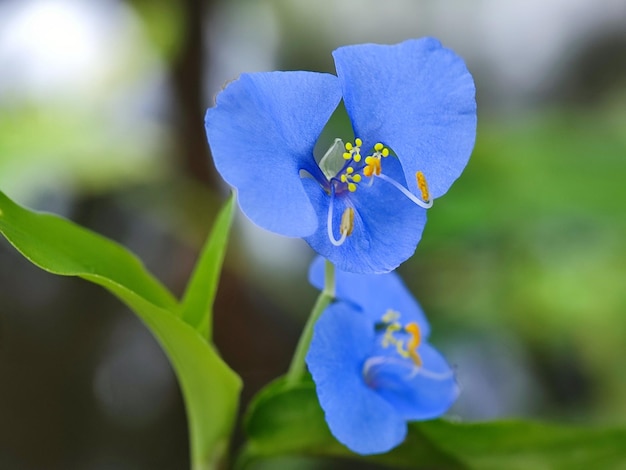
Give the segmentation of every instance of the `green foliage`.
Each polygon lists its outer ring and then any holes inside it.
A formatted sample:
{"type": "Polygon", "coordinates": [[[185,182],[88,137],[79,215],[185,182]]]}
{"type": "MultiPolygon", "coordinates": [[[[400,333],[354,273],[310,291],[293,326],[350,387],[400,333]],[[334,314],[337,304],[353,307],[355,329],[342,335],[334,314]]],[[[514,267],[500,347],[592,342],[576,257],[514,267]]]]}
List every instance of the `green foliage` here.
{"type": "MultiPolygon", "coordinates": [[[[195,328],[180,317],[180,306],[169,292],[151,275],[146,271],[138,259],[119,245],[57,216],[32,212],[17,205],[0,192],[0,231],[16,249],[34,264],[51,273],[70,276],[77,276],[103,286],[130,307],[143,321],[152,332],[168,354],[181,385],[187,408],[189,422],[193,469],[214,468],[225,452],[237,409],[240,379],[221,359],[215,350],[195,328]]],[[[194,308],[203,308],[201,313],[190,315],[193,319],[202,320],[210,309],[218,279],[212,268],[213,264],[221,265],[231,218],[233,203],[231,199],[218,218],[209,243],[187,292],[184,312],[189,312],[194,308]],[[200,284],[199,279],[211,283],[210,285],[200,284]]]]}
{"type": "Polygon", "coordinates": [[[143,26],[152,44],[162,56],[169,60],[171,60],[176,57],[185,33],[185,23],[184,12],[177,3],[166,0],[131,0],[129,3],[133,6],[140,17],[143,21],[143,26]]]}
{"type": "MultiPolygon", "coordinates": [[[[524,409],[516,408],[519,413],[540,413],[551,418],[623,423],[626,416],[626,375],[614,372],[621,369],[626,343],[626,291],[623,287],[626,270],[626,186],[622,183],[626,168],[626,120],[601,113],[573,111],[566,114],[532,115],[514,122],[481,120],[476,148],[465,173],[428,213],[428,224],[415,256],[399,268],[401,273],[434,324],[433,331],[442,340],[446,335],[445,327],[453,326],[461,336],[469,339],[468,331],[502,331],[520,341],[530,368],[529,380],[534,381],[539,397],[528,398],[524,409]],[[562,367],[564,358],[568,369],[584,382],[568,390],[559,388],[559,376],[553,369],[562,367]]],[[[521,369],[511,373],[529,374],[521,369]]]]}
{"type": "Polygon", "coordinates": [[[227,244],[229,231],[232,221],[235,198],[234,193],[218,215],[215,224],[214,229],[206,242],[188,285],[182,301],[182,316],[183,320],[201,332],[210,342],[212,334],[212,309],[225,254],[225,248],[227,244]]]}
{"type": "Polygon", "coordinates": [[[44,107],[7,107],[0,116],[0,187],[9,194],[26,198],[43,189],[53,190],[97,192],[155,180],[165,175],[167,162],[155,136],[162,136],[164,131],[147,126],[135,126],[132,133],[133,139],[117,135],[115,127],[106,114],[94,111],[95,106],[86,104],[82,107],[62,101],[62,105],[51,103],[44,107]]]}
{"type": "Polygon", "coordinates": [[[558,426],[526,421],[501,421],[465,424],[439,420],[411,423],[407,440],[388,454],[366,457],[354,454],[340,444],[331,436],[318,403],[314,384],[310,379],[292,386],[287,385],[284,379],[278,379],[259,394],[248,410],[245,426],[249,441],[239,461],[239,468],[252,468],[260,460],[286,455],[307,455],[313,457],[336,457],[356,459],[379,463],[393,468],[428,469],[479,469],[483,470],[516,469],[544,469],[581,470],[589,468],[626,469],[626,448],[622,445],[626,437],[626,428],[591,428],[558,426]]]}

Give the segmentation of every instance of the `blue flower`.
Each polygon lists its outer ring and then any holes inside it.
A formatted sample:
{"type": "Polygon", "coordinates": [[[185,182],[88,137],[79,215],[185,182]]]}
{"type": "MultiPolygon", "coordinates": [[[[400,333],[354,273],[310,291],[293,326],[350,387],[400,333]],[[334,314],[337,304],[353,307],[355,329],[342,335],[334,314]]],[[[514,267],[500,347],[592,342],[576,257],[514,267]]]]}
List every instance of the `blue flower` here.
{"type": "Polygon", "coordinates": [[[337,75],[302,71],[243,74],[216,97],[216,106],[207,111],[205,124],[216,167],[224,179],[238,190],[241,209],[253,222],[266,229],[285,236],[302,237],[318,252],[343,270],[361,273],[379,273],[391,271],[412,255],[420,239],[426,220],[425,208],[430,207],[434,199],[445,193],[467,164],[475,140],[476,118],[475,90],[472,78],[461,59],[433,38],[423,38],[389,46],[371,44],[342,47],[333,52],[337,75]],[[324,126],[342,98],[351,121],[356,139],[346,144],[338,138],[319,163],[314,159],[313,150],[324,126]]]}
{"type": "MultiPolygon", "coordinates": [[[[373,454],[387,452],[404,441],[407,430],[407,421],[432,419],[446,412],[459,394],[452,370],[440,354],[428,342],[429,326],[420,308],[396,274],[366,275],[336,272],[337,301],[328,307],[317,322],[306,361],[315,382],[319,401],[332,434],[343,444],[358,454],[373,454]]],[[[321,288],[323,281],[323,261],[319,257],[311,267],[310,277],[313,284],[321,288]]]]}

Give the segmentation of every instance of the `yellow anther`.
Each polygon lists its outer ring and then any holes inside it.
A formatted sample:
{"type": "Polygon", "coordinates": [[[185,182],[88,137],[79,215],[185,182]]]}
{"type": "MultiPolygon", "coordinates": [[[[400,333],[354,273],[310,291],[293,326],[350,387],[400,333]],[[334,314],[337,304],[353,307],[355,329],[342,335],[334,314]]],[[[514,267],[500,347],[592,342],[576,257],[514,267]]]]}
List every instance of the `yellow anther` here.
{"type": "Polygon", "coordinates": [[[362,144],[362,140],[358,138],[356,138],[355,141],[356,146],[360,147],[362,144]]]}
{"type": "Polygon", "coordinates": [[[340,231],[341,235],[351,236],[354,226],[354,208],[349,207],[344,210],[342,216],[340,226],[340,231]]]}
{"type": "Polygon", "coordinates": [[[383,148],[384,147],[382,143],[377,143],[374,147],[375,150],[380,152],[383,148]]]}
{"type": "Polygon", "coordinates": [[[417,171],[416,176],[417,184],[421,192],[422,199],[427,202],[430,200],[430,196],[427,183],[424,175],[421,171],[417,171]]]}
{"type": "Polygon", "coordinates": [[[353,147],[352,143],[348,142],[345,145],[346,150],[351,151],[353,147]]]}
{"type": "Polygon", "coordinates": [[[388,148],[384,148],[381,153],[383,157],[385,157],[389,156],[389,150],[388,148]]]}
{"type": "Polygon", "coordinates": [[[381,166],[380,159],[374,158],[367,164],[367,166],[363,169],[363,173],[365,176],[380,175],[381,171],[381,166]]]}
{"type": "Polygon", "coordinates": [[[357,185],[362,179],[362,177],[359,173],[355,174],[355,169],[350,166],[346,168],[344,173],[339,176],[340,181],[345,184],[347,184],[347,189],[351,192],[355,192],[357,189],[357,185]]]}
{"type": "Polygon", "coordinates": [[[375,157],[372,156],[367,156],[369,157],[366,157],[365,162],[368,166],[369,165],[375,160],[375,157]]]}
{"type": "Polygon", "coordinates": [[[361,155],[357,153],[358,154],[354,155],[354,161],[356,162],[360,162],[361,158],[361,155]]]}
{"type": "Polygon", "coordinates": [[[421,366],[422,362],[421,358],[417,352],[417,350],[421,342],[421,334],[419,326],[414,322],[405,325],[405,330],[410,336],[407,346],[408,353],[413,361],[417,366],[421,366]]]}
{"type": "Polygon", "coordinates": [[[343,157],[345,160],[349,160],[351,158],[351,154],[348,152],[344,152],[343,155],[343,157]]]}

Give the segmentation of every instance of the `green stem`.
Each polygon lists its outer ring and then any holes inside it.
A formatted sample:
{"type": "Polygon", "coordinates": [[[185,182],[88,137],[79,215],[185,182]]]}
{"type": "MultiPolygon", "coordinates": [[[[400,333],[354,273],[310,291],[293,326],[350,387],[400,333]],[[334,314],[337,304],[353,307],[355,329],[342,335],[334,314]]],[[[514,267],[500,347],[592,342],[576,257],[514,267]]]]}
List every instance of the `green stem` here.
{"type": "Polygon", "coordinates": [[[329,304],[334,300],[335,294],[335,277],[334,266],[330,261],[326,260],[325,267],[324,288],[318,297],[301,335],[288,371],[286,375],[286,383],[290,385],[299,382],[302,378],[306,370],[305,359],[312,338],[314,326],[319,317],[329,304]]]}

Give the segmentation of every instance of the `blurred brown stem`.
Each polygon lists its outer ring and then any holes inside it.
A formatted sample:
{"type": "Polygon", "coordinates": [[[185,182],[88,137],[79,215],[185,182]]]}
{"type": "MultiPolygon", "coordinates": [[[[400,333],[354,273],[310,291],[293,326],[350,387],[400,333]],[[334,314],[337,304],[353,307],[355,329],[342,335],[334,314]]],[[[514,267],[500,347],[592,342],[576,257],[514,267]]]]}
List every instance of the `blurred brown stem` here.
{"type": "Polygon", "coordinates": [[[207,19],[205,15],[211,11],[214,0],[181,0],[181,8],[184,14],[185,34],[179,53],[172,67],[172,74],[174,98],[177,105],[177,113],[176,120],[178,145],[183,167],[187,175],[197,180],[212,186],[217,180],[216,176],[209,161],[210,157],[204,129],[204,111],[203,86],[204,66],[207,56],[205,52],[206,45],[204,36],[203,25],[207,19]]]}

